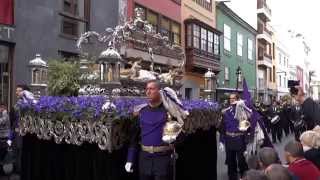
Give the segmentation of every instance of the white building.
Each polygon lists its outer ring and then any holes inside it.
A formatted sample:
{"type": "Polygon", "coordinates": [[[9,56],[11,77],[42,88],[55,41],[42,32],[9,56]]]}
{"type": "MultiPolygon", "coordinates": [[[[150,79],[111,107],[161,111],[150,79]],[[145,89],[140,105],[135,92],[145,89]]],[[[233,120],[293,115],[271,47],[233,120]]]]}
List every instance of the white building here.
{"type": "Polygon", "coordinates": [[[277,70],[276,72],[277,92],[277,99],[279,99],[283,96],[288,94],[289,92],[288,85],[287,81],[297,75],[293,72],[290,72],[290,66],[289,68],[290,61],[290,57],[288,51],[288,50],[285,45],[284,45],[279,41],[276,42],[275,57],[277,70]],[[292,76],[290,73],[293,73],[292,76]]]}
{"type": "Polygon", "coordinates": [[[284,27],[274,26],[276,28],[277,34],[277,39],[281,39],[281,43],[285,45],[287,48],[287,54],[290,54],[289,71],[289,75],[288,79],[291,80],[298,80],[300,81],[300,85],[309,96],[310,91],[309,84],[309,73],[312,67],[310,67],[310,58],[308,54],[307,45],[307,43],[304,36],[300,33],[298,33],[290,29],[284,27]]]}
{"type": "Polygon", "coordinates": [[[297,67],[294,65],[289,65],[289,73],[288,80],[297,80],[297,67]]]}
{"type": "Polygon", "coordinates": [[[319,101],[320,87],[320,81],[318,80],[312,80],[311,83],[311,93],[310,91],[311,95],[310,95],[313,99],[314,100],[319,101]]]}

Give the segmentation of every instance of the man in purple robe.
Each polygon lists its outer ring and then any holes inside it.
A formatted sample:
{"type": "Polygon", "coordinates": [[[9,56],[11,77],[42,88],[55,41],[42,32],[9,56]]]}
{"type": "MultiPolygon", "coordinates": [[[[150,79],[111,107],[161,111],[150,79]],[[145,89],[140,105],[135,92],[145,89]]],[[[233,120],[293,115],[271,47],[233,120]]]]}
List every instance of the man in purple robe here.
{"type": "Polygon", "coordinates": [[[147,83],[146,88],[146,94],[149,100],[148,104],[144,104],[139,106],[135,108],[135,113],[138,117],[137,126],[133,133],[130,145],[128,152],[127,161],[125,168],[127,172],[133,172],[133,166],[136,162],[136,156],[139,151],[139,166],[140,180],[147,180],[151,179],[158,180],[168,180],[172,177],[170,173],[171,167],[171,156],[173,149],[172,145],[167,144],[162,141],[162,135],[164,126],[167,121],[167,111],[164,106],[161,100],[160,89],[160,84],[156,80],[152,80],[147,83]]]}
{"type": "Polygon", "coordinates": [[[245,158],[244,153],[246,150],[246,145],[247,145],[245,140],[246,132],[240,131],[239,128],[239,120],[235,118],[237,100],[238,101],[240,97],[236,94],[231,94],[229,97],[230,106],[222,110],[223,116],[222,126],[221,131],[221,138],[220,138],[222,142],[225,146],[226,156],[226,163],[228,168],[228,172],[229,180],[238,180],[238,168],[241,176],[243,176],[245,171],[249,169],[245,158]]]}

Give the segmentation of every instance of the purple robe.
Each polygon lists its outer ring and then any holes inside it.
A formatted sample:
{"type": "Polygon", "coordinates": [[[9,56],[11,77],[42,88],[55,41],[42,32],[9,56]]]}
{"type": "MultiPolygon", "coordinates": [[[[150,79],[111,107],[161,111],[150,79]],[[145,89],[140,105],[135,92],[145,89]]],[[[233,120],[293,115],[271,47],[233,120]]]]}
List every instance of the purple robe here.
{"type": "Polygon", "coordinates": [[[139,148],[139,141],[142,145],[149,146],[161,146],[166,144],[162,141],[162,138],[163,128],[167,120],[167,111],[163,105],[164,104],[161,104],[157,107],[152,107],[148,105],[146,105],[139,110],[139,120],[137,120],[137,123],[133,131],[129,149],[128,152],[127,161],[130,162],[134,162],[137,152],[139,148]]]}

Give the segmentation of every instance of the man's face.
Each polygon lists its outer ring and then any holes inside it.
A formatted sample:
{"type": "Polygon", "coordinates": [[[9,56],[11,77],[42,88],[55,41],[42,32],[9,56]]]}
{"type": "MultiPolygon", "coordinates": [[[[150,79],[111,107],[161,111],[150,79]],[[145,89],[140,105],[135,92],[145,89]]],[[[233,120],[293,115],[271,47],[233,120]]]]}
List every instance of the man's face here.
{"type": "Polygon", "coordinates": [[[304,99],[304,96],[302,91],[300,89],[297,94],[298,95],[294,95],[294,99],[300,104],[302,104],[304,99]]]}
{"type": "Polygon", "coordinates": [[[232,94],[229,96],[229,100],[230,104],[234,104],[235,103],[237,99],[235,94],[232,94]]]}
{"type": "Polygon", "coordinates": [[[22,96],[23,92],[22,94],[23,90],[23,89],[19,87],[17,88],[16,89],[16,94],[17,98],[23,97],[22,96]]]}
{"type": "Polygon", "coordinates": [[[150,83],[148,83],[146,87],[146,94],[149,100],[152,102],[160,100],[160,94],[158,86],[157,87],[156,83],[152,82],[150,83]]]}

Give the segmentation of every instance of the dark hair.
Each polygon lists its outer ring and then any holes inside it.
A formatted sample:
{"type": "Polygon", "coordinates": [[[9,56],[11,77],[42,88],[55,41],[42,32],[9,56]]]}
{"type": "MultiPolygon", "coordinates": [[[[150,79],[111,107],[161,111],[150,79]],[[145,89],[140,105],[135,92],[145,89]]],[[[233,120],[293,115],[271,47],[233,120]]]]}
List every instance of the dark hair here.
{"type": "Polygon", "coordinates": [[[304,153],[302,145],[300,142],[293,140],[291,141],[290,141],[285,145],[284,150],[289,153],[291,153],[289,154],[293,157],[303,157],[304,155],[304,153]]]}
{"type": "Polygon", "coordinates": [[[146,82],[146,86],[151,83],[154,83],[159,90],[161,87],[160,82],[159,81],[154,79],[155,80],[150,80],[146,82]]]}
{"type": "Polygon", "coordinates": [[[261,171],[257,170],[256,170],[250,169],[252,170],[248,170],[247,173],[246,171],[243,179],[246,180],[268,180],[267,176],[261,171]]]}
{"type": "Polygon", "coordinates": [[[271,166],[270,164],[270,169],[266,171],[266,175],[268,179],[273,180],[278,180],[276,179],[283,180],[291,180],[291,176],[290,173],[287,168],[286,168],[279,164],[272,164],[271,166]]]}
{"type": "Polygon", "coordinates": [[[24,90],[30,91],[30,89],[27,85],[23,84],[20,84],[15,87],[17,88],[22,88],[20,89],[24,90]]]}
{"type": "Polygon", "coordinates": [[[264,168],[265,168],[272,164],[279,163],[279,158],[277,153],[273,148],[267,147],[265,147],[261,149],[260,150],[258,153],[258,157],[260,162],[262,163],[263,167],[264,168]]]}
{"type": "Polygon", "coordinates": [[[2,101],[0,101],[0,106],[7,106],[7,103],[6,103],[2,101]]]}

